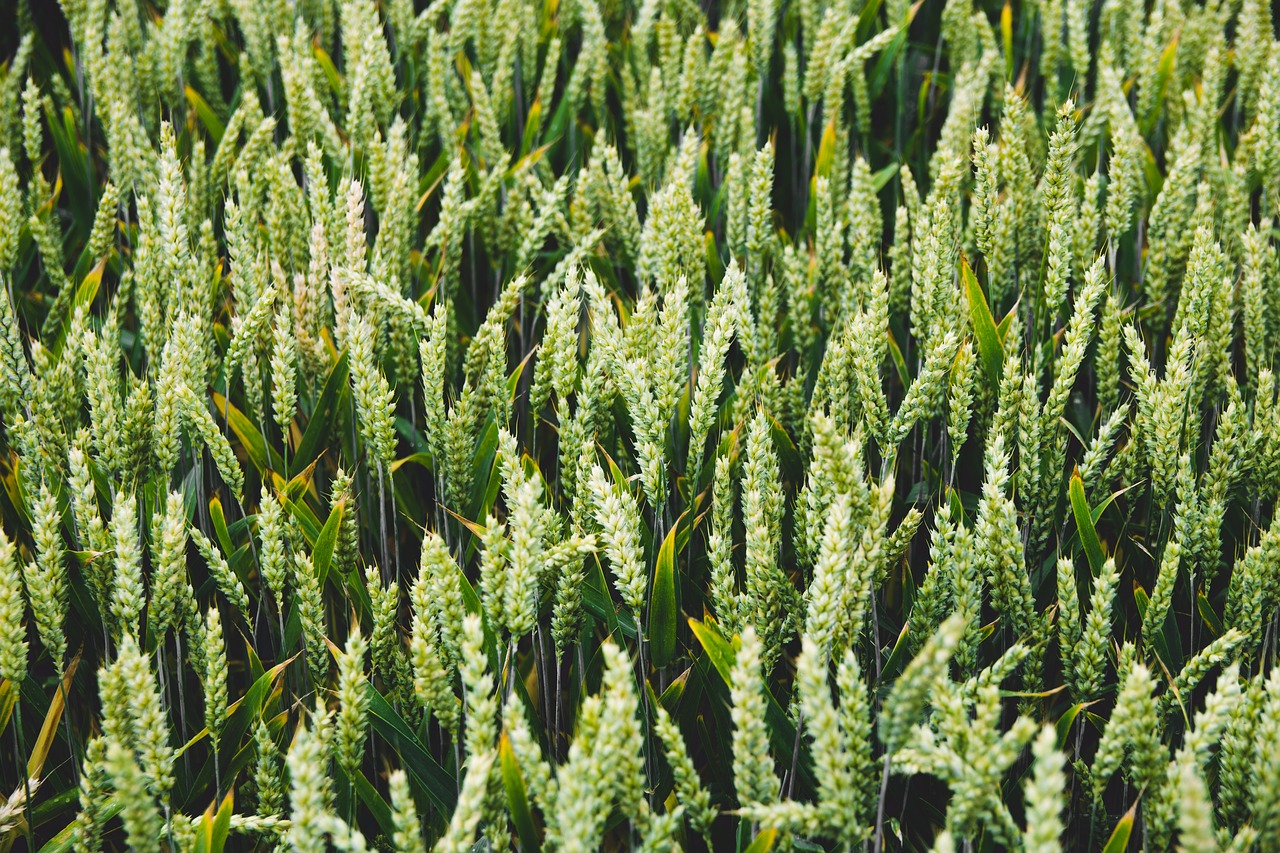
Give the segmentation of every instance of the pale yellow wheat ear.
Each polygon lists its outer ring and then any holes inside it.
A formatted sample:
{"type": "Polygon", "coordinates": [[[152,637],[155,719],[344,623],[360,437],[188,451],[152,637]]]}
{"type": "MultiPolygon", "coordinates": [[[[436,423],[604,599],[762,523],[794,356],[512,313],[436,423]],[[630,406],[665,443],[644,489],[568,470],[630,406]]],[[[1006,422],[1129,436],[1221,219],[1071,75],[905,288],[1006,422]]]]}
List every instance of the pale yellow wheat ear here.
{"type": "Polygon", "coordinates": [[[288,750],[287,763],[290,779],[290,827],[287,839],[289,844],[297,850],[321,851],[327,849],[325,840],[329,827],[332,792],[328,768],[329,761],[321,730],[329,721],[322,719],[312,721],[312,729],[306,722],[300,725],[288,750]]]}
{"type": "Polygon", "coordinates": [[[25,607],[22,591],[22,579],[17,561],[16,548],[6,535],[0,530],[0,662],[3,666],[3,679],[13,684],[20,684],[25,678],[28,662],[28,645],[24,623],[25,607]]]}
{"type": "Polygon", "coordinates": [[[366,736],[368,701],[368,680],[365,671],[365,658],[368,646],[357,625],[353,628],[344,648],[338,658],[338,678],[336,690],[339,707],[336,719],[335,752],[338,764],[349,773],[355,773],[361,764],[366,736]]]}

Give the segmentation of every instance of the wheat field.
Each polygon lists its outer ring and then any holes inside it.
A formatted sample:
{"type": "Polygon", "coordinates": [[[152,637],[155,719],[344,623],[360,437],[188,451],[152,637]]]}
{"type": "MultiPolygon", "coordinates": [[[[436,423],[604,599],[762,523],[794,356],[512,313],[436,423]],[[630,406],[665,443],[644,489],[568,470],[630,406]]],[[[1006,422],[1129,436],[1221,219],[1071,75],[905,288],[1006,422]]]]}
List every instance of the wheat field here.
{"type": "Polygon", "coordinates": [[[1267,0],[155,0],[8,0],[0,20],[0,851],[746,851],[1280,851],[1280,259],[1280,44],[1267,0]]]}

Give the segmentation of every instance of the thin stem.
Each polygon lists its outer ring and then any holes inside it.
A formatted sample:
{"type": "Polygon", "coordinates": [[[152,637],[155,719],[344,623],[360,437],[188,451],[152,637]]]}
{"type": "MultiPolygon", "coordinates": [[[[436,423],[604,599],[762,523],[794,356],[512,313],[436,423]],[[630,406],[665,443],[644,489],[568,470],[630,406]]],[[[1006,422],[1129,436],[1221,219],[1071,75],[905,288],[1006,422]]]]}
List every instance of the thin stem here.
{"type": "Polygon", "coordinates": [[[883,824],[888,782],[890,773],[890,754],[886,751],[883,757],[883,766],[879,790],[875,831],[874,853],[880,853],[883,841],[883,824]]]}
{"type": "MultiPolygon", "coordinates": [[[[25,834],[29,852],[37,849],[34,842],[31,814],[31,805],[32,795],[29,775],[27,771],[30,761],[30,754],[27,748],[23,723],[21,697],[19,692],[14,708],[14,729],[15,749],[21,763],[20,770],[22,777],[21,782],[24,794],[23,807],[25,834]]],[[[16,692],[20,685],[14,685],[16,692]]]]}

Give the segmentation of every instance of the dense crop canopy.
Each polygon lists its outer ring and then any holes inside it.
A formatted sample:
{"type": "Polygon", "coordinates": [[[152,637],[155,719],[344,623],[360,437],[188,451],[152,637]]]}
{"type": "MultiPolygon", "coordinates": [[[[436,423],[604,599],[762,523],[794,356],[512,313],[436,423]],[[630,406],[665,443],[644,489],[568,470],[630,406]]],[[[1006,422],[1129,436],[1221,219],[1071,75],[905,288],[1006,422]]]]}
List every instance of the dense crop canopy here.
{"type": "Polygon", "coordinates": [[[0,18],[0,851],[120,851],[816,850],[1280,850],[1280,387],[1280,260],[1280,49],[1267,0],[723,0],[10,0],[0,18]]]}

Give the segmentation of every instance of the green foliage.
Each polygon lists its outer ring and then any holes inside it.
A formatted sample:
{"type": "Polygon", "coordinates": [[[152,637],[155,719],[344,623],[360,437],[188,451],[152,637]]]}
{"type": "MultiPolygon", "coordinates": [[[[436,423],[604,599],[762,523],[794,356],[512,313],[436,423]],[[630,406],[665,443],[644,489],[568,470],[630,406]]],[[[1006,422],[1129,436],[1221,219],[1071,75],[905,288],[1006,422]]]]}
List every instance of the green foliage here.
{"type": "Polygon", "coordinates": [[[841,850],[1280,849],[1280,690],[1276,641],[1280,600],[1280,277],[1274,204],[1280,197],[1280,49],[1269,3],[968,0],[637,2],[498,0],[15,0],[0,12],[0,628],[0,852],[81,850],[841,850]]]}

